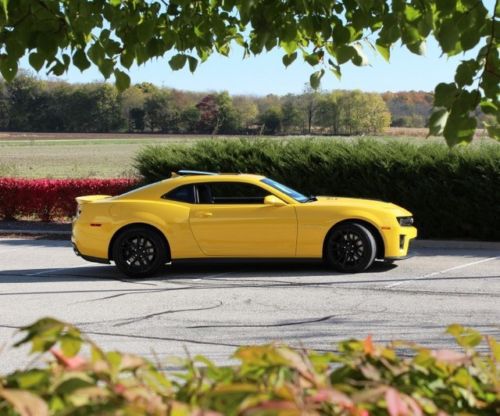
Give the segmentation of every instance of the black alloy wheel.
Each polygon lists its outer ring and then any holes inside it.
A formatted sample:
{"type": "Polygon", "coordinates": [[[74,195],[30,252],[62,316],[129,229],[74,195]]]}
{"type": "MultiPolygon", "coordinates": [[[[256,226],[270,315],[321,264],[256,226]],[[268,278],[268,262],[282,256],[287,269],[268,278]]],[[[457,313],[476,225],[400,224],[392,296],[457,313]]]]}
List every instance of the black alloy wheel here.
{"type": "Polygon", "coordinates": [[[167,248],[161,236],[155,231],[145,227],[135,227],[124,230],[116,239],[112,249],[113,259],[118,269],[127,275],[133,277],[146,277],[153,274],[168,261],[167,248]]]}
{"type": "Polygon", "coordinates": [[[372,234],[367,228],[360,224],[356,223],[344,223],[334,228],[327,237],[325,249],[325,261],[329,266],[338,271],[355,273],[364,271],[371,266],[375,258],[376,250],[376,243],[372,234]]]}

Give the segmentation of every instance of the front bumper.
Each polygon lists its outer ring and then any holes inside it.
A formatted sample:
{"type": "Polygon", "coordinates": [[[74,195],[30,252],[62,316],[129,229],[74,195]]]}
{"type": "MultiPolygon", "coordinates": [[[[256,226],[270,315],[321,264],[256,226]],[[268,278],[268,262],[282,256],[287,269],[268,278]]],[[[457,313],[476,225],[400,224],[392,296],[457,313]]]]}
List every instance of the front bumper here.
{"type": "Polygon", "coordinates": [[[398,226],[388,232],[384,233],[385,247],[385,253],[384,258],[388,260],[396,260],[405,258],[408,254],[411,242],[417,235],[417,229],[412,226],[398,226]]]}

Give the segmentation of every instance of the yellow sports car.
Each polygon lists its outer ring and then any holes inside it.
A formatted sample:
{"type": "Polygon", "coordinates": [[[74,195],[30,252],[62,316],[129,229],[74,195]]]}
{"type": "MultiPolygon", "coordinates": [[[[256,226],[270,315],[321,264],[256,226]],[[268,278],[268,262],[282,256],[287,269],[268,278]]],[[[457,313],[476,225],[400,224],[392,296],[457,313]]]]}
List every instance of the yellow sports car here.
{"type": "Polygon", "coordinates": [[[361,272],[370,267],[375,259],[395,260],[407,256],[410,240],[418,235],[410,212],[392,203],[360,199],[322,196],[309,197],[264,176],[247,174],[221,174],[193,171],[179,171],[170,178],[114,197],[103,195],[77,197],[78,207],[72,230],[72,241],[75,252],[86,260],[104,263],[114,262],[121,271],[129,276],[142,277],[155,273],[166,263],[180,259],[237,258],[323,258],[327,265],[340,272],[361,272]]]}

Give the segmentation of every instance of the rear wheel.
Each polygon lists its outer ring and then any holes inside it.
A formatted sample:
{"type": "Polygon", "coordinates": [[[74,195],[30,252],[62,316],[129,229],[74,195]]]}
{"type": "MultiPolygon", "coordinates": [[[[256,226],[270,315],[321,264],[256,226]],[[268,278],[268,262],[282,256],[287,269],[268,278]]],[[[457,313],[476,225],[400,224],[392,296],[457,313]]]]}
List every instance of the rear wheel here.
{"type": "Polygon", "coordinates": [[[338,271],[355,273],[364,271],[371,266],[375,258],[376,252],[376,244],[375,239],[369,230],[365,227],[357,223],[344,223],[334,228],[327,237],[325,248],[325,261],[329,266],[338,271]]]}
{"type": "Polygon", "coordinates": [[[134,277],[146,277],[151,275],[158,271],[168,260],[168,249],[159,233],[148,228],[139,226],[127,229],[120,233],[114,242],[112,249],[113,260],[120,271],[129,276],[134,277]]]}

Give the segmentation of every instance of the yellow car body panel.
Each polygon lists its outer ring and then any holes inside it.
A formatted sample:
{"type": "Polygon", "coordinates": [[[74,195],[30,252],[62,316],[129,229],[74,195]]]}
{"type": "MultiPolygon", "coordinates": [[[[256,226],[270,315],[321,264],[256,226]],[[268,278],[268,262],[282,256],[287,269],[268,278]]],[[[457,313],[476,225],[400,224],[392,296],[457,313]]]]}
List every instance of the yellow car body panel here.
{"type": "Polygon", "coordinates": [[[168,242],[171,260],[197,258],[229,257],[306,258],[322,258],[325,239],[333,226],[345,221],[355,221],[369,226],[379,234],[385,258],[400,258],[407,255],[410,240],[416,237],[418,231],[412,226],[401,226],[396,218],[412,216],[410,212],[394,204],[378,201],[349,198],[318,197],[316,201],[302,203],[276,188],[262,182],[263,176],[242,174],[217,174],[213,175],[192,175],[175,177],[114,197],[96,195],[77,198],[79,213],[73,222],[72,241],[78,253],[88,260],[105,262],[110,260],[111,244],[118,231],[133,224],[144,224],[158,230],[168,242]],[[183,185],[208,183],[213,182],[236,182],[256,185],[283,202],[281,205],[260,204],[195,204],[165,199],[161,196],[183,185]]]}

